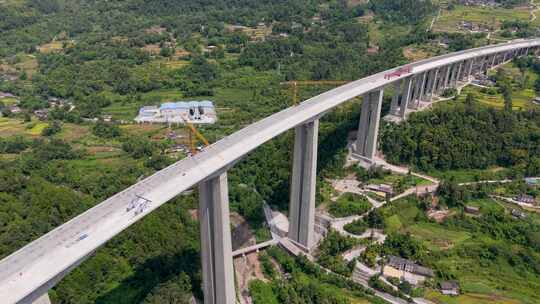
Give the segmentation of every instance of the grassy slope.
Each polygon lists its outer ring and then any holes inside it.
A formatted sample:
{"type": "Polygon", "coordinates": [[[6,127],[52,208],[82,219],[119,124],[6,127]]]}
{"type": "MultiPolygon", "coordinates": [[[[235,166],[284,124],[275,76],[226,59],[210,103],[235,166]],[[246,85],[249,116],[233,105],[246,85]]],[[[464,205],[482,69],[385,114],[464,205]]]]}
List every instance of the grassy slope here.
{"type": "MultiPolygon", "coordinates": [[[[446,253],[437,263],[457,274],[458,279],[465,294],[459,297],[450,297],[442,296],[438,291],[428,290],[425,297],[437,303],[481,303],[537,303],[538,297],[536,290],[540,285],[540,278],[530,275],[525,275],[508,264],[507,260],[502,260],[487,266],[480,265],[479,261],[472,259],[463,259],[450,249],[461,245],[474,244],[480,240],[477,236],[472,236],[469,232],[461,230],[451,230],[439,224],[415,220],[420,211],[413,200],[402,200],[384,208],[385,212],[391,212],[386,216],[385,221],[387,232],[398,231],[402,233],[409,233],[415,238],[423,242],[427,249],[446,253]]],[[[467,204],[481,207],[481,213],[486,212],[491,209],[499,209],[504,207],[491,200],[487,199],[467,202],[467,204]]],[[[485,237],[480,238],[485,242],[496,242],[485,237]]]]}
{"type": "Polygon", "coordinates": [[[529,20],[529,9],[523,9],[485,8],[483,7],[471,6],[455,5],[455,9],[450,11],[446,10],[443,10],[440,17],[434,25],[434,31],[447,32],[454,32],[458,31],[458,24],[464,20],[478,24],[482,24],[491,27],[495,30],[498,30],[504,20],[518,20],[525,21],[529,20]]]}

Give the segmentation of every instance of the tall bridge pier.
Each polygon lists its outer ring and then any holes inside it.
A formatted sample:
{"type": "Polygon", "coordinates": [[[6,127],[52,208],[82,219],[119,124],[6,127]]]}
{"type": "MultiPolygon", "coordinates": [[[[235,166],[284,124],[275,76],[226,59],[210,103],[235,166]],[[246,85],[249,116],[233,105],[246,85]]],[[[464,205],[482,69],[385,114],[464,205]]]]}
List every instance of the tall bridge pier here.
{"type": "Polygon", "coordinates": [[[205,304],[236,304],[236,299],[231,237],[227,173],[222,173],[217,176],[211,178],[199,184],[199,212],[201,247],[201,254],[204,298],[205,304]]]}
{"type": "Polygon", "coordinates": [[[309,251],[315,243],[315,232],[314,230],[315,220],[316,173],[319,119],[317,118],[295,128],[295,137],[293,163],[290,193],[289,218],[289,228],[288,237],[309,251]]]}
{"type": "MultiPolygon", "coordinates": [[[[359,127],[357,135],[356,148],[355,153],[363,159],[371,162],[374,159],[377,147],[377,143],[379,128],[383,96],[383,89],[366,93],[363,98],[359,127]]],[[[412,84],[410,78],[406,85],[408,94],[402,100],[401,109],[405,109],[409,98],[412,84]]]]}

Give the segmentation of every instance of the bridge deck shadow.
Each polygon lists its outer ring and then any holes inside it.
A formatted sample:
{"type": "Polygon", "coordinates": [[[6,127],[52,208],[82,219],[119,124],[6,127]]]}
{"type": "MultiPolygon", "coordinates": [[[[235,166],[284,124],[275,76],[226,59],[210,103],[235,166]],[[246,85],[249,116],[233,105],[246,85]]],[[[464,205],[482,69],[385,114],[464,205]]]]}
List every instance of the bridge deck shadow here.
{"type": "Polygon", "coordinates": [[[118,286],[97,298],[95,304],[125,304],[140,303],[159,285],[177,277],[180,273],[184,272],[190,277],[193,295],[202,299],[200,267],[200,254],[198,250],[189,247],[174,255],[162,255],[150,259],[135,269],[134,274],[121,282],[118,286]]]}

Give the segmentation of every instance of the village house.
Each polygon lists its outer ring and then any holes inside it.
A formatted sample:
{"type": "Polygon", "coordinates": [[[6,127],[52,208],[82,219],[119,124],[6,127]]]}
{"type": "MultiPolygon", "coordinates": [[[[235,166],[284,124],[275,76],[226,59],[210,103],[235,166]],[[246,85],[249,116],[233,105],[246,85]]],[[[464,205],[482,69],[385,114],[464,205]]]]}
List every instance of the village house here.
{"type": "Polygon", "coordinates": [[[393,194],[393,188],[391,185],[383,184],[371,184],[367,186],[368,189],[379,192],[382,192],[386,194],[393,194]]]}
{"type": "Polygon", "coordinates": [[[9,111],[14,114],[18,114],[22,112],[22,110],[19,106],[15,105],[12,105],[8,107],[9,111]]]}
{"type": "Polygon", "coordinates": [[[516,195],[515,200],[522,203],[531,204],[536,204],[536,200],[533,196],[525,194],[521,194],[517,196],[516,195]]]}
{"type": "Polygon", "coordinates": [[[379,46],[375,45],[376,46],[372,46],[367,49],[367,53],[370,54],[377,54],[379,51],[379,46]]]}
{"type": "Polygon", "coordinates": [[[472,82],[474,84],[486,87],[491,87],[495,85],[495,83],[491,80],[490,80],[488,76],[483,74],[477,74],[472,82]]]}
{"type": "Polygon", "coordinates": [[[418,265],[413,262],[409,260],[394,256],[389,256],[386,264],[383,268],[383,276],[388,277],[392,277],[400,279],[408,282],[413,285],[417,285],[434,276],[434,273],[432,269],[418,265]]]}
{"type": "Polygon", "coordinates": [[[459,3],[463,5],[470,6],[479,6],[490,7],[494,7],[501,6],[499,5],[501,4],[494,0],[459,0],[459,3]]]}
{"type": "Polygon", "coordinates": [[[49,109],[42,109],[34,111],[34,113],[39,120],[47,120],[49,111],[47,110],[49,109]]]}
{"type": "Polygon", "coordinates": [[[212,52],[218,49],[218,47],[214,45],[209,45],[203,50],[206,52],[212,52]]]}
{"type": "Polygon", "coordinates": [[[528,177],[530,178],[525,178],[525,182],[528,186],[532,187],[535,187],[539,185],[540,183],[540,178],[532,177],[528,177]]]}
{"type": "Polygon", "coordinates": [[[5,92],[1,92],[0,90],[0,99],[5,98],[16,98],[16,96],[10,93],[5,92]]]}
{"type": "Polygon", "coordinates": [[[444,295],[458,296],[459,294],[459,284],[455,281],[444,281],[440,283],[441,287],[441,293],[444,295]]]}
{"type": "Polygon", "coordinates": [[[517,219],[524,219],[528,216],[523,211],[516,209],[512,209],[511,213],[514,218],[517,219]]]}
{"type": "Polygon", "coordinates": [[[465,205],[464,211],[469,214],[475,214],[475,215],[480,213],[480,211],[479,207],[476,207],[467,205],[466,207],[465,205]]]}

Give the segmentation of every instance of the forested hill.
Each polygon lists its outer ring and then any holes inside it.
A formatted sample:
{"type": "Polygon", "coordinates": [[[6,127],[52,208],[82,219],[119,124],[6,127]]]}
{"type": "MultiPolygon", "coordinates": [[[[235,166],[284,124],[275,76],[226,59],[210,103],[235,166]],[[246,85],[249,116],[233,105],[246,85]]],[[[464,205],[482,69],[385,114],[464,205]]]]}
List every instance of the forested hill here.
{"type": "MultiPolygon", "coordinates": [[[[217,86],[229,86],[241,68],[254,68],[257,72],[268,71],[274,73],[276,82],[293,79],[312,79],[353,80],[405,62],[401,47],[409,43],[423,41],[429,38],[425,30],[417,30],[416,24],[427,18],[434,8],[431,2],[416,0],[418,9],[407,10],[399,24],[408,23],[406,31],[378,41],[379,45],[374,47],[368,24],[361,20],[373,9],[384,22],[394,22],[385,15],[408,5],[411,0],[400,0],[397,7],[384,0],[377,0],[367,4],[350,5],[344,1],[289,0],[285,1],[144,1],[140,0],[120,1],[98,1],[30,0],[26,2],[9,1],[0,3],[0,56],[11,66],[21,64],[23,53],[30,62],[37,61],[35,70],[18,72],[22,82],[9,83],[0,81],[0,90],[12,92],[21,97],[23,108],[33,110],[45,107],[47,96],[72,100],[77,106],[75,111],[69,115],[59,115],[72,122],[82,117],[91,118],[101,115],[101,109],[119,101],[123,103],[140,103],[143,94],[162,89],[176,89],[184,96],[213,96],[217,86]],[[173,60],[180,68],[162,69],[160,63],[173,60]],[[214,47],[212,53],[206,47],[214,47]],[[223,77],[226,72],[232,77],[223,77]]],[[[240,74],[247,75],[250,71],[243,69],[240,74]]],[[[258,84],[243,84],[251,87],[258,84]]]]}
{"type": "Polygon", "coordinates": [[[384,130],[381,147],[388,159],[393,162],[410,164],[427,171],[435,169],[443,170],[456,169],[482,169],[496,165],[504,167],[513,167],[516,175],[534,176],[540,174],[540,112],[536,110],[516,113],[488,108],[478,105],[472,98],[468,104],[461,104],[454,106],[441,107],[431,112],[419,113],[412,116],[405,124],[398,126],[390,126],[384,130]]]}

